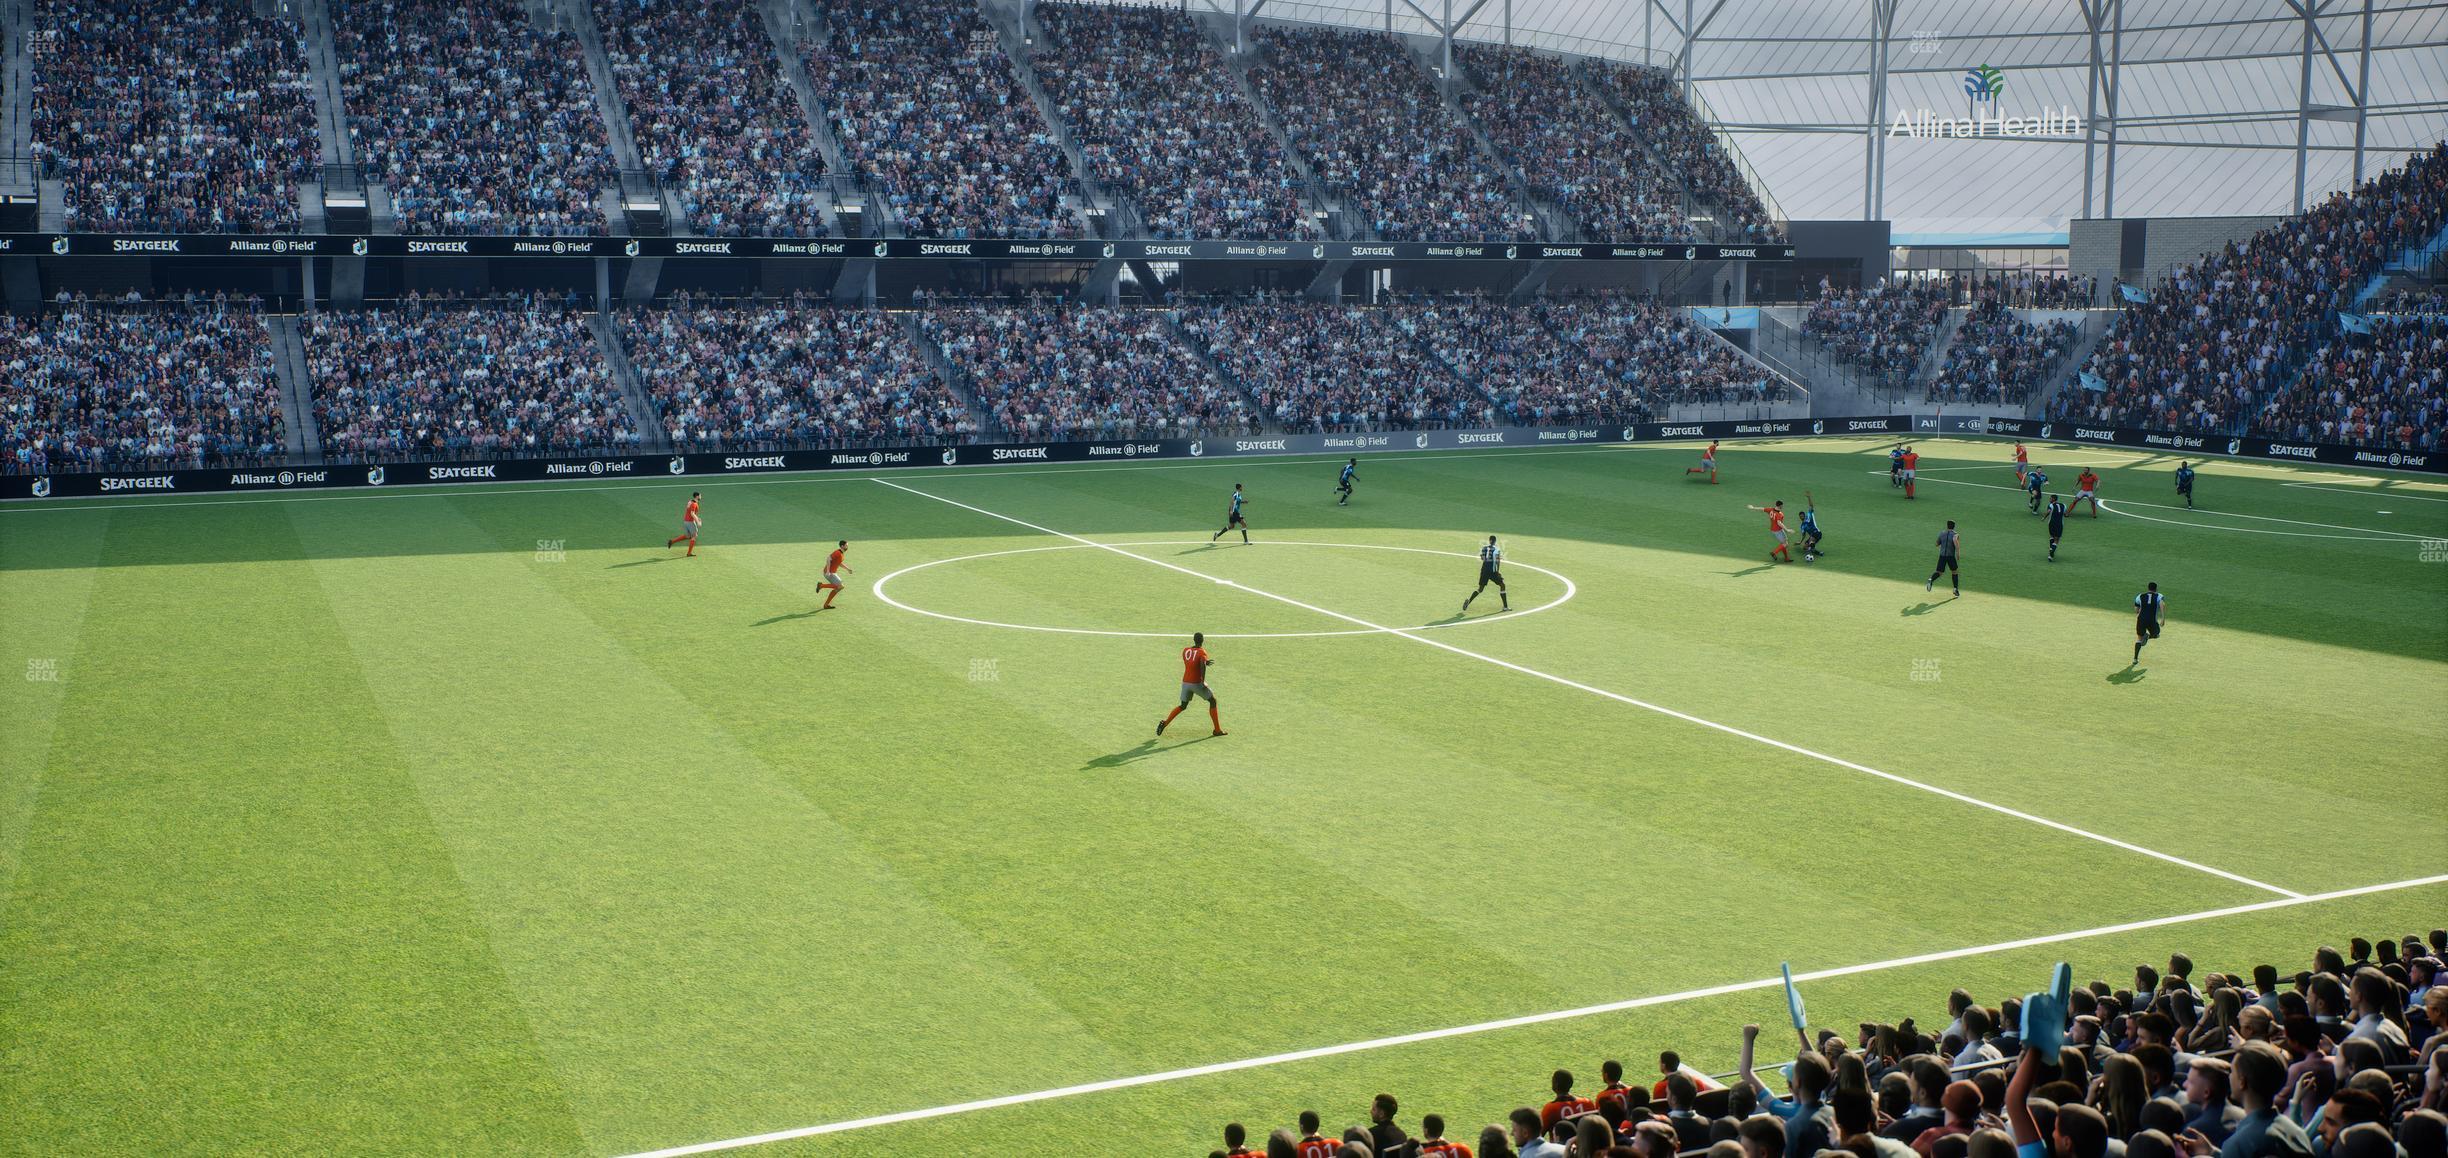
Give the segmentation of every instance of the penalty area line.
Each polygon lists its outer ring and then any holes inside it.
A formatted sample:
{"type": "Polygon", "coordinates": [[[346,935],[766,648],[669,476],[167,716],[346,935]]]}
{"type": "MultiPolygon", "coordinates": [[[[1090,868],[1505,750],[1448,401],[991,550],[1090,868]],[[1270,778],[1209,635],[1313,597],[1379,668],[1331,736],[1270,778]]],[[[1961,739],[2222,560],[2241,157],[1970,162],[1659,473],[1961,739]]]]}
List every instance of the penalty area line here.
{"type": "MultiPolygon", "coordinates": [[[[626,1158],[677,1158],[1100,1093],[1299,1062],[1780,987],[1784,978],[1775,976],[1684,991],[1275,1054],[873,1116],[633,1154],[626,1158]]],[[[2297,895],[2193,913],[2156,918],[1793,974],[1795,983],[1819,981],[2160,928],[2445,883],[2448,875],[2433,876],[2309,895],[2297,895]]]]}
{"type": "MultiPolygon", "coordinates": [[[[1231,584],[1236,589],[1384,634],[1396,636],[1488,664],[1849,770],[2282,896],[2299,896],[2296,892],[2244,876],[1879,769],[1457,646],[1412,630],[1391,627],[1240,583],[1231,584]]],[[[875,483],[1014,525],[1212,582],[1218,578],[1180,565],[1137,554],[1116,546],[1054,529],[882,479],[875,483]]]]}

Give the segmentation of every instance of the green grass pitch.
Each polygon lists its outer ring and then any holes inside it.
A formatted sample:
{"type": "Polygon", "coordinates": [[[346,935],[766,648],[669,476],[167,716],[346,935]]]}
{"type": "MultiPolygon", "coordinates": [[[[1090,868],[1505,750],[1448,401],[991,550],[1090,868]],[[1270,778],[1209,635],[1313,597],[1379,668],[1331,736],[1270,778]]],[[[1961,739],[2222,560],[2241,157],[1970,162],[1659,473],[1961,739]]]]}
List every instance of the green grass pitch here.
{"type": "MultiPolygon", "coordinates": [[[[9,506],[0,524],[0,1152],[625,1154],[1755,980],[2263,902],[2425,877],[2448,860],[2448,485],[2269,465],[2204,464],[2195,513],[2175,506],[2168,456],[2036,444],[2058,486],[2097,463],[2112,512],[2075,516],[2055,564],[1998,442],[1925,443],[1918,500],[1889,488],[1883,442],[1728,444],[1717,486],[1685,475],[1693,446],[1369,457],[1352,506],[1334,506],[1330,460],[1207,461],[786,477],[9,506]],[[1227,738],[1193,712],[1157,741],[1189,631],[1209,632],[1227,738]],[[1809,490],[1829,531],[1822,561],[1770,566],[1760,505],[1809,490]],[[1503,536],[1517,616],[1456,618],[1487,534],[1503,536]],[[2169,629],[2130,669],[2131,597],[2153,579],[2168,593],[2169,629]],[[1964,597],[1923,592],[1944,518],[1964,531],[1964,597]],[[1232,481],[1248,485],[1255,545],[1209,544],[1232,481]],[[705,491],[706,541],[692,560],[664,548],[689,489],[705,491]],[[849,589],[824,613],[812,587],[834,539],[851,540],[849,589]]],[[[1778,1017],[1779,994],[1754,990],[845,1132],[772,1147],[787,1153],[1205,1153],[1228,1118],[1272,1128],[1307,1106],[1355,1122],[1378,1089],[1471,1128],[1543,1096],[1546,1071],[1674,1049],[1723,1070],[1742,1022],[1778,1017]]],[[[2448,885],[2431,884],[1857,974],[1805,986],[1813,1017],[1833,1026],[1932,1012],[1959,981],[1989,1002],[2036,987],[2054,959],[2106,978],[2181,947],[2212,969],[2303,961],[2312,943],[2439,925],[2448,885]]]]}

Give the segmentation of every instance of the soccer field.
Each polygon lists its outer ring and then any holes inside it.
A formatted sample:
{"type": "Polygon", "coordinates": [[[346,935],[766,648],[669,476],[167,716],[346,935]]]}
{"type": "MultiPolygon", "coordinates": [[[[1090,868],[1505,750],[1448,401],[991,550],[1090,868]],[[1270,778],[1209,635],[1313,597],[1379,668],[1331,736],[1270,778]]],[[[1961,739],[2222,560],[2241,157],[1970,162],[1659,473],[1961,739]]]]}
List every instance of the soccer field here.
{"type": "Polygon", "coordinates": [[[759,1153],[1205,1153],[1220,1122],[1359,1121],[1378,1089],[1471,1128],[1542,1096],[1547,1071],[1678,1048],[1708,1070],[1730,1068],[1741,1023],[1780,1016],[1777,963],[1789,960],[1827,1026],[1934,1013],[1957,983],[1989,1002],[2039,987],[2049,961],[2113,980],[2180,947],[2211,969],[2301,965],[2314,943],[2436,927],[2448,902],[2448,484],[2271,465],[2203,463],[2195,512],[2175,500],[2172,456],[2034,443],[2056,490],[2093,464],[2110,511],[2074,516],[2054,564],[2000,442],[1926,442],[1917,500],[1889,487],[1884,441],[1727,444],[1717,486],[1687,475],[1696,446],[1371,456],[1348,508],[1331,495],[1338,460],[1265,459],[25,505],[0,509],[0,649],[11,668],[0,717],[0,1151],[620,1154],[838,1124],[759,1153]],[[1828,556],[1770,565],[1762,504],[1817,498],[1828,556]],[[1193,709],[1158,739],[1191,630],[1205,631],[1226,737],[1193,709]],[[1463,605],[1487,534],[1502,537],[1513,610],[1463,605]],[[1964,596],[1922,590],[1947,518],[1962,528],[1964,596]],[[2133,596],[2156,580],[2170,624],[2132,667],[2133,596]],[[704,491],[705,538],[694,559],[664,547],[690,490],[704,491]],[[1253,545],[1211,541],[1233,482],[1246,484],[1253,545]],[[830,612],[813,586],[837,539],[855,570],[830,612]],[[874,1118],[1040,1092],[1047,1097],[899,1122],[874,1118]]]}

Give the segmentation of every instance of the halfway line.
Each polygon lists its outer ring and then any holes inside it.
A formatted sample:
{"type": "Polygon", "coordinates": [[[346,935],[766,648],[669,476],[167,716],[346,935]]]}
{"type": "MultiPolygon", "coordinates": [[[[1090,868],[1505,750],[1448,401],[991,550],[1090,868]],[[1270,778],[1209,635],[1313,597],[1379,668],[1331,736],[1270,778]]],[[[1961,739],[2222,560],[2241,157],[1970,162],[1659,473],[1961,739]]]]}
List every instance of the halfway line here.
{"type": "MultiPolygon", "coordinates": [[[[1129,1088],[1637,1009],[1782,986],[1783,977],[1771,977],[1679,992],[1296,1051],[868,1117],[634,1154],[627,1158],[675,1158],[1129,1088]]],[[[1794,974],[1795,982],[1816,981],[1965,958],[2437,884],[2448,883],[2448,874],[2310,895],[2299,895],[2218,909],[1794,974]]]]}
{"type": "Polygon", "coordinates": [[[2283,896],[2301,895],[2277,886],[1878,769],[1456,646],[1410,630],[1384,626],[1364,619],[1238,583],[1222,580],[1186,567],[1160,560],[882,479],[872,480],[882,485],[1043,533],[1094,547],[1211,582],[1221,582],[1250,593],[1383,633],[1400,637],[1506,669],[1916,789],[2283,896]]]}

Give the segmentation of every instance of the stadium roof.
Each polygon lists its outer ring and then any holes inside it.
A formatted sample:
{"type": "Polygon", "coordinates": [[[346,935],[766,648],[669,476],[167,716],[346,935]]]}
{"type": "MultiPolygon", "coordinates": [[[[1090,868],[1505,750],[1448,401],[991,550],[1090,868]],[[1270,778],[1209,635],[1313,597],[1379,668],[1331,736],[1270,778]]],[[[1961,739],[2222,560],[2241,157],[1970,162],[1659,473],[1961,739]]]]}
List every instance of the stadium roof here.
{"type": "MultiPolygon", "coordinates": [[[[2302,121],[2304,202],[2351,183],[2356,167],[2356,105],[2365,105],[2363,173],[2375,173],[2448,136],[2448,0],[2301,0],[2233,0],[1450,0],[1321,0],[1264,0],[1255,18],[1346,24],[1433,36],[1446,25],[1462,40],[1500,41],[1676,67],[1688,41],[1690,78],[1703,113],[1725,130],[1784,215],[1800,219],[1888,217],[1900,242],[1959,243],[2062,239],[2069,220],[2086,216],[2264,215],[2296,210],[2299,103],[2314,113],[2302,121]],[[1883,136],[1883,181],[1872,181],[1874,145],[1864,126],[1902,114],[1965,117],[1972,107],[2001,118],[2070,110],[2081,123],[2064,136],[2022,139],[1883,136]],[[2003,89],[1980,107],[1966,97],[1967,69],[1998,68],[2003,89]],[[1872,78],[1883,40],[1888,78],[1884,116],[1873,117],[1872,78]],[[2095,21],[2100,93],[2093,104],[2095,21]]],[[[1186,0],[1190,7],[1230,13],[1258,0],[1186,0]]]]}

